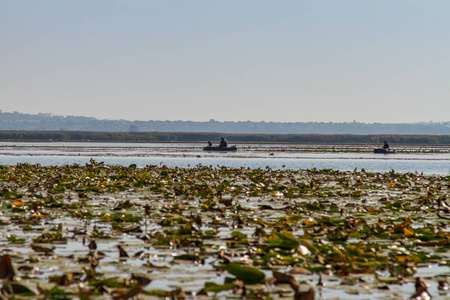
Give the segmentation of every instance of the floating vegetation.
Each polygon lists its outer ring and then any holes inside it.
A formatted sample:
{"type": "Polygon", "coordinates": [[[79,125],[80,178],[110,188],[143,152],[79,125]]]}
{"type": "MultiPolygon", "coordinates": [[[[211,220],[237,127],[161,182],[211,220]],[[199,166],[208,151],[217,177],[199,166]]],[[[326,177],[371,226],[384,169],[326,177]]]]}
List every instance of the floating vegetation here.
{"type": "Polygon", "coordinates": [[[450,176],[429,176],[413,173],[321,170],[279,170],[197,166],[192,168],[170,168],[165,166],[129,167],[107,165],[93,160],[85,165],[46,166],[25,164],[0,167],[0,218],[2,254],[0,258],[0,298],[9,299],[152,299],[164,298],[185,299],[231,298],[262,299],[346,299],[370,293],[388,299],[444,299],[449,297],[448,287],[450,272],[450,207],[449,198],[450,176]]]}

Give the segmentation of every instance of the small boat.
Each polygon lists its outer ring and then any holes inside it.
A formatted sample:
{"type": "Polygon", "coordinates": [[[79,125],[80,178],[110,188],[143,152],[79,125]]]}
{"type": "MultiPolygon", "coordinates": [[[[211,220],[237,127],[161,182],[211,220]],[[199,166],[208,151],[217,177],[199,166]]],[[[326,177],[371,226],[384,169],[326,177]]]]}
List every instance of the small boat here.
{"type": "Polygon", "coordinates": [[[235,146],[228,147],[212,146],[208,146],[203,148],[204,151],[236,151],[237,149],[237,147],[235,146]]]}
{"type": "Polygon", "coordinates": [[[374,153],[390,154],[395,154],[396,152],[396,150],[387,150],[383,148],[376,148],[378,149],[374,149],[374,153]]]}

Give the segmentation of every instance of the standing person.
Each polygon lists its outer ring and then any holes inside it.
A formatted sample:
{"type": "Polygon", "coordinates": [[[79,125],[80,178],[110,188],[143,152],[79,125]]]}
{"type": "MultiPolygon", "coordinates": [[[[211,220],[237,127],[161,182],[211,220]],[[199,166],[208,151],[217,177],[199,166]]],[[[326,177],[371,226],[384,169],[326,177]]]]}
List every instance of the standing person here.
{"type": "Polygon", "coordinates": [[[390,147],[386,140],[385,139],[383,149],[388,150],[389,150],[389,146],[390,147]]]}
{"type": "Polygon", "coordinates": [[[219,147],[227,147],[227,143],[228,143],[226,139],[223,137],[221,139],[220,145],[219,143],[219,147]]]}

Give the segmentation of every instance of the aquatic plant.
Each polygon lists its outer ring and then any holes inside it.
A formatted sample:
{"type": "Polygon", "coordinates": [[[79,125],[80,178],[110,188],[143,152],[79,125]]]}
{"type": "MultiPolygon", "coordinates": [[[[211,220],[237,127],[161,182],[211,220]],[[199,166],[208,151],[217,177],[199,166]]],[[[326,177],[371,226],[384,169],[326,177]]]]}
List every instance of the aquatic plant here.
{"type": "MultiPolygon", "coordinates": [[[[5,233],[1,242],[8,253],[1,257],[0,274],[4,281],[3,294],[20,299],[34,293],[48,299],[77,297],[81,299],[102,298],[126,299],[139,295],[144,298],[159,297],[198,298],[233,294],[250,298],[278,298],[311,299],[318,290],[323,294],[335,292],[334,288],[326,286],[327,281],[337,281],[355,292],[362,288],[388,295],[395,292],[395,285],[418,283],[418,270],[424,266],[436,266],[435,274],[420,280],[430,282],[435,291],[448,282],[448,274],[439,270],[449,266],[450,233],[448,229],[450,214],[448,199],[450,182],[448,176],[426,176],[415,173],[371,173],[366,171],[306,170],[279,170],[197,166],[192,168],[170,168],[165,166],[127,167],[106,165],[93,160],[85,165],[46,166],[25,164],[0,167],[0,225],[5,233]],[[357,275],[372,279],[366,281],[351,281],[357,275]],[[320,278],[318,287],[312,283],[320,278]],[[380,289],[387,284],[391,290],[380,289]]],[[[411,289],[411,295],[431,294],[430,288],[411,289]]]]}

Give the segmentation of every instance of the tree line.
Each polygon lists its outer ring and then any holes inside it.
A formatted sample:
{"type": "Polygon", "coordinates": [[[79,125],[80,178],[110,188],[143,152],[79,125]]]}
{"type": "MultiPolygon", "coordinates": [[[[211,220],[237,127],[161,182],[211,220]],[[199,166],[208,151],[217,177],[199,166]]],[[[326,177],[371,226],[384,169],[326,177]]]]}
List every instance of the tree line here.
{"type": "Polygon", "coordinates": [[[348,122],[339,123],[329,122],[262,122],[242,121],[234,122],[228,121],[222,122],[211,119],[205,122],[183,121],[155,121],[102,120],[90,117],[74,116],[58,116],[50,114],[25,114],[17,112],[4,112],[0,111],[0,130],[7,130],[70,131],[129,132],[147,132],[151,131],[160,132],[196,132],[200,133],[207,132],[266,134],[362,134],[366,135],[385,134],[408,134],[431,135],[445,135],[450,134],[450,122],[405,123],[399,124],[348,122]]]}
{"type": "Polygon", "coordinates": [[[391,134],[377,135],[332,134],[228,134],[213,132],[113,132],[85,131],[33,131],[11,130],[2,130],[0,133],[0,140],[7,141],[78,141],[117,142],[204,142],[211,141],[216,144],[222,136],[226,136],[230,144],[231,143],[334,143],[351,144],[355,143],[382,144],[385,139],[394,144],[413,144],[436,145],[450,145],[450,135],[395,135],[391,134]]]}

